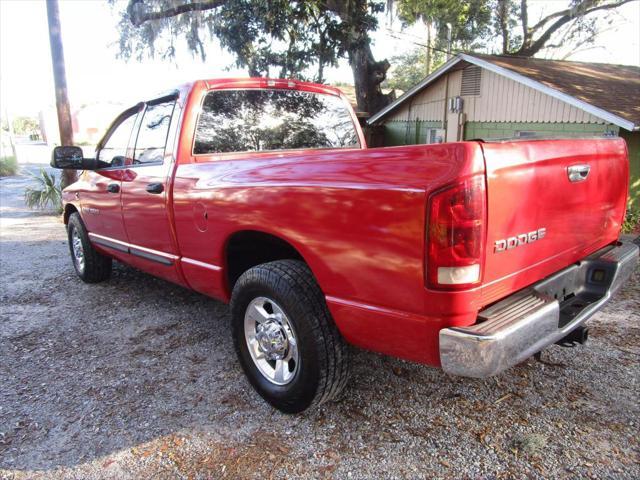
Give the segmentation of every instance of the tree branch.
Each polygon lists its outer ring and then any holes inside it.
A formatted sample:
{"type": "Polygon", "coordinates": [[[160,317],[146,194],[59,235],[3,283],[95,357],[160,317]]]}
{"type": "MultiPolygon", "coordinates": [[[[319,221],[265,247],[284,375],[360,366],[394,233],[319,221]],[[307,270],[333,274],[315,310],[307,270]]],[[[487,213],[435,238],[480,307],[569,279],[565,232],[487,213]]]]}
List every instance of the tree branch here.
{"type": "MultiPolygon", "coordinates": [[[[572,45],[571,50],[559,59],[564,60],[577,52],[581,51],[585,51],[591,49],[602,48],[606,48],[601,46],[594,46],[587,48],[581,49],[582,46],[590,43],[594,41],[596,34],[594,34],[577,42],[576,44],[572,45]]],[[[554,49],[557,50],[566,47],[565,39],[570,32],[566,32],[562,37],[558,43],[554,44],[548,44],[544,46],[543,50],[550,50],[554,49]]],[[[608,31],[612,31],[617,28],[613,26],[599,31],[598,35],[608,31]]]]}
{"type": "Polygon", "coordinates": [[[584,0],[584,1],[569,8],[555,12],[543,18],[535,25],[529,29],[529,34],[532,35],[537,31],[544,27],[546,24],[555,18],[562,17],[567,17],[574,18],[578,16],[583,16],[597,10],[616,8],[626,3],[628,3],[635,0],[619,0],[615,2],[597,6],[599,0],[584,0]]]}
{"type": "Polygon", "coordinates": [[[605,47],[599,46],[590,46],[592,47],[588,47],[581,49],[577,49],[570,52],[568,52],[559,60],[566,60],[576,53],[584,52],[592,50],[601,49],[605,47]]]}
{"type": "Polygon", "coordinates": [[[551,26],[547,28],[541,36],[530,45],[523,44],[522,47],[513,55],[524,56],[532,56],[544,47],[545,44],[556,31],[569,22],[574,20],[579,17],[583,17],[593,12],[601,10],[608,10],[613,9],[635,0],[620,0],[616,2],[597,6],[590,8],[584,9],[586,5],[594,5],[598,0],[586,0],[570,9],[567,9],[548,16],[530,30],[531,33],[537,29],[542,22],[547,22],[552,18],[560,16],[551,26]]]}
{"type": "Polygon", "coordinates": [[[144,0],[130,0],[126,10],[133,25],[137,27],[149,20],[155,20],[173,17],[185,13],[214,9],[221,6],[225,3],[224,0],[207,0],[199,2],[186,3],[162,10],[156,11],[145,11],[145,7],[144,0]]]}

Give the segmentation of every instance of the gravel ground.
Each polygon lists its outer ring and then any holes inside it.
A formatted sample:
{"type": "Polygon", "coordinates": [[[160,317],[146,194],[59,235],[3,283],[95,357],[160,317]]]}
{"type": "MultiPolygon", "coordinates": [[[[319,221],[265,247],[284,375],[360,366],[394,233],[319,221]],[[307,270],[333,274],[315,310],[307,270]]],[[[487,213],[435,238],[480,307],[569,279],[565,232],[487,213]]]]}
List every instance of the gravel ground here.
{"type": "Polygon", "coordinates": [[[23,176],[0,180],[0,279],[0,478],[474,478],[639,478],[640,272],[605,310],[591,320],[591,340],[587,346],[568,349],[555,346],[544,352],[541,363],[532,359],[492,379],[484,381],[452,377],[434,369],[362,351],[353,351],[353,377],[343,400],[299,416],[286,416],[268,407],[248,385],[235,358],[229,332],[229,313],[225,305],[118,264],[110,282],[89,286],[76,279],[68,254],[64,228],[57,216],[30,213],[22,204],[21,193],[27,181],[23,176]]]}

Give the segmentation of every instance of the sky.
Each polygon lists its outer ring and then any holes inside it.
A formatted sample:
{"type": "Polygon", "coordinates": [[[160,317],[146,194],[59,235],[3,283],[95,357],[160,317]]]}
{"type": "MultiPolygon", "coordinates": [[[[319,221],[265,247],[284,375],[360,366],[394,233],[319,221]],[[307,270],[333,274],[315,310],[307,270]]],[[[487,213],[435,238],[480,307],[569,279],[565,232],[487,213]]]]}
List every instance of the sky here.
{"type": "MultiPolygon", "coordinates": [[[[246,76],[245,71],[232,67],[233,57],[221,49],[214,40],[207,45],[207,61],[203,62],[183,49],[179,49],[176,61],[148,60],[142,61],[117,59],[118,15],[104,0],[59,0],[68,88],[72,111],[83,104],[99,101],[130,105],[183,82],[199,78],[246,76]]],[[[7,110],[13,115],[37,115],[39,110],[55,104],[45,0],[0,0],[0,106],[3,116],[7,110]]],[[[619,18],[613,27],[600,35],[596,43],[598,48],[575,53],[570,60],[640,65],[640,0],[621,7],[619,18]]],[[[376,59],[388,58],[415,48],[418,43],[423,43],[423,30],[419,25],[402,31],[398,21],[390,23],[381,16],[379,30],[373,33],[373,52],[376,59]]],[[[353,83],[350,67],[344,62],[327,72],[328,81],[353,83]]],[[[556,6],[561,0],[530,0],[530,18],[535,19],[556,6]]]]}

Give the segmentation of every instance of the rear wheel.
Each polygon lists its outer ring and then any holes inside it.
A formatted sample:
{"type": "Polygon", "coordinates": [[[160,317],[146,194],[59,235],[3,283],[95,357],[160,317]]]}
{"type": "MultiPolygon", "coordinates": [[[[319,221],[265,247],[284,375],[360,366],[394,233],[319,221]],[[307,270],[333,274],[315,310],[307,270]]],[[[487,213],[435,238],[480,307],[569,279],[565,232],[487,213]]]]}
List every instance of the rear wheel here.
{"type": "Polygon", "coordinates": [[[250,269],[241,276],[234,287],[231,303],[234,341],[240,362],[252,385],[262,397],[275,407],[286,413],[295,413],[336,398],[346,386],[349,365],[348,350],[329,313],[322,293],[308,267],[303,262],[294,260],[281,260],[260,265],[250,269]]]}
{"type": "Polygon", "coordinates": [[[112,270],[112,259],[97,252],[90,243],[86,229],[78,213],[77,212],[70,215],[68,223],[68,240],[73,264],[77,274],[84,281],[88,283],[95,283],[103,281],[109,278],[112,270]]]}

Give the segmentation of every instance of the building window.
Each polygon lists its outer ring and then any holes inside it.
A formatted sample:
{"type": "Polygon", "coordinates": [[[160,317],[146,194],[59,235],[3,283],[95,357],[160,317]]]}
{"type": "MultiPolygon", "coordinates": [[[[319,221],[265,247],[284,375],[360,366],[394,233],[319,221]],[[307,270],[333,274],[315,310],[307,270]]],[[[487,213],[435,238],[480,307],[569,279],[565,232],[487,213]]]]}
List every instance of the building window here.
{"type": "Polygon", "coordinates": [[[442,129],[432,128],[427,130],[427,143],[430,144],[439,143],[443,143],[444,141],[444,130],[442,129]]]}
{"type": "Polygon", "coordinates": [[[465,68],[462,73],[461,96],[476,96],[480,95],[481,78],[481,74],[482,70],[479,66],[471,65],[465,68]]]}
{"type": "Polygon", "coordinates": [[[538,132],[532,131],[517,131],[516,133],[515,131],[515,136],[519,138],[529,138],[538,136],[538,132]]]}

